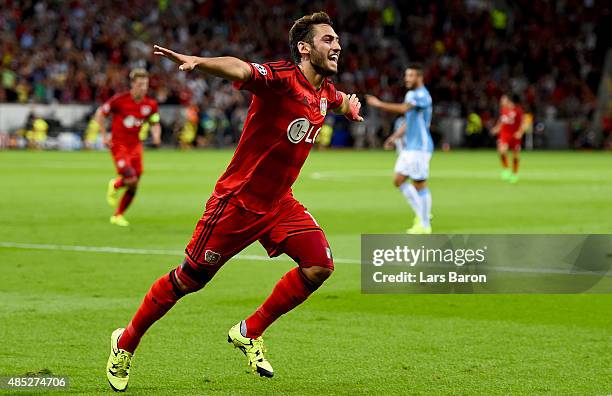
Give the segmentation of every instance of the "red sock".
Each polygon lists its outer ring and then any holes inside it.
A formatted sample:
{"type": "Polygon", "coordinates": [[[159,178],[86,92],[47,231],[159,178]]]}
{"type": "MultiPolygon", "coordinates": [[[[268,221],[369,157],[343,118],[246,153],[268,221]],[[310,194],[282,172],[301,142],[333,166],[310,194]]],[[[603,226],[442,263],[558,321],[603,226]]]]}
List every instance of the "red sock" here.
{"type": "Polygon", "coordinates": [[[139,343],[141,338],[151,325],[165,315],[168,311],[183,295],[174,291],[173,285],[170,279],[171,274],[166,274],[157,280],[146,295],[141,305],[121,336],[118,343],[118,347],[127,351],[133,353],[139,343]]]}
{"type": "Polygon", "coordinates": [[[505,154],[500,154],[500,156],[503,168],[507,168],[508,166],[508,162],[507,155],[505,154]]]}
{"type": "Polygon", "coordinates": [[[122,197],[119,205],[115,213],[115,215],[119,215],[125,212],[131,203],[135,195],[135,191],[129,190],[130,189],[126,190],[122,197]]]}
{"type": "Polygon", "coordinates": [[[515,157],[513,159],[513,173],[517,173],[519,168],[519,158],[515,157]]]}
{"type": "Polygon", "coordinates": [[[246,336],[250,338],[256,338],[262,335],[266,328],[278,318],[294,308],[306,300],[307,298],[316,288],[312,283],[305,278],[299,267],[295,267],[284,275],[275,286],[271,294],[259,308],[249,317],[245,320],[246,324],[246,336]]]}
{"type": "Polygon", "coordinates": [[[124,182],[123,177],[119,177],[115,180],[114,187],[116,189],[118,189],[125,186],[124,182]]]}

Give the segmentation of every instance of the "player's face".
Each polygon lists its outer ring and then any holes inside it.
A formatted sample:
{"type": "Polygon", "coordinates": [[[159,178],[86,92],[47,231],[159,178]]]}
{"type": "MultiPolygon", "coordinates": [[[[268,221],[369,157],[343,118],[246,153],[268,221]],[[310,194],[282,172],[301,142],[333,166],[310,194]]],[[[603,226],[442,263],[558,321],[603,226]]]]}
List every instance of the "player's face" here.
{"type": "Polygon", "coordinates": [[[509,98],[505,95],[502,95],[500,99],[500,106],[503,108],[508,107],[510,103],[510,102],[509,98]]]}
{"type": "Polygon", "coordinates": [[[330,25],[322,24],[314,25],[315,33],[313,40],[313,46],[311,46],[310,57],[310,61],[314,69],[320,74],[324,76],[330,76],[336,74],[338,70],[338,62],[341,49],[338,36],[330,25]]]}
{"type": "Polygon", "coordinates": [[[132,94],[137,97],[141,97],[145,96],[148,90],[149,83],[149,79],[146,77],[139,77],[141,78],[136,78],[133,82],[132,80],[131,86],[132,94]]]}
{"type": "Polygon", "coordinates": [[[414,69],[407,69],[406,68],[404,77],[405,87],[408,89],[412,89],[416,86],[419,79],[420,75],[418,71],[414,69]]]}

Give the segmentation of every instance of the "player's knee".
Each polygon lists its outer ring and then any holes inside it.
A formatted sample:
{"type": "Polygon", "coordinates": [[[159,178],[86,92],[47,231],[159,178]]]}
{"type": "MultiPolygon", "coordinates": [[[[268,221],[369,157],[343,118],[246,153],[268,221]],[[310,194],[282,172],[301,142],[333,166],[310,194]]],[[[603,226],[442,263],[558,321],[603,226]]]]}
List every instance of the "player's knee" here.
{"type": "Polygon", "coordinates": [[[419,191],[427,187],[427,185],[426,180],[414,180],[413,183],[414,186],[417,191],[419,191]]]}
{"type": "Polygon", "coordinates": [[[171,272],[171,279],[178,290],[183,295],[201,290],[211,279],[215,274],[205,270],[196,269],[193,267],[185,260],[181,265],[171,272]]]}
{"type": "Polygon", "coordinates": [[[407,179],[407,177],[398,174],[393,180],[393,183],[395,187],[399,188],[407,179]]]}
{"type": "Polygon", "coordinates": [[[322,284],[331,276],[333,272],[333,268],[318,266],[312,266],[310,267],[302,267],[301,270],[304,275],[309,281],[318,286],[322,284]]]}
{"type": "Polygon", "coordinates": [[[137,176],[131,176],[133,177],[125,178],[124,179],[124,183],[126,186],[127,190],[133,193],[135,193],[136,189],[137,189],[138,183],[139,180],[137,176]]]}

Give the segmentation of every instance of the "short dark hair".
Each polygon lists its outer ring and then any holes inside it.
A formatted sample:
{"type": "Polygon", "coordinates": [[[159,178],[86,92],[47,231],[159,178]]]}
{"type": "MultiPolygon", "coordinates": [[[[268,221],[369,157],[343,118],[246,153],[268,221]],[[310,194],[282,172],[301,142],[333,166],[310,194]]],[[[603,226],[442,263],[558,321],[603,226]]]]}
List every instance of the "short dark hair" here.
{"type": "Polygon", "coordinates": [[[422,75],[423,73],[423,67],[421,63],[411,63],[405,68],[415,70],[420,74],[422,75]]]}
{"type": "Polygon", "coordinates": [[[129,76],[130,82],[132,82],[139,78],[148,78],[148,73],[146,69],[142,68],[135,68],[130,71],[129,76]]]}
{"type": "Polygon", "coordinates": [[[301,55],[298,48],[298,42],[302,41],[311,44],[309,45],[314,45],[313,39],[314,33],[313,25],[322,24],[333,26],[329,15],[322,11],[307,15],[304,16],[295,21],[289,32],[289,44],[292,57],[296,64],[301,61],[301,55]]]}
{"type": "Polygon", "coordinates": [[[515,93],[511,93],[507,95],[510,100],[515,104],[520,104],[521,99],[519,94],[515,93]]]}

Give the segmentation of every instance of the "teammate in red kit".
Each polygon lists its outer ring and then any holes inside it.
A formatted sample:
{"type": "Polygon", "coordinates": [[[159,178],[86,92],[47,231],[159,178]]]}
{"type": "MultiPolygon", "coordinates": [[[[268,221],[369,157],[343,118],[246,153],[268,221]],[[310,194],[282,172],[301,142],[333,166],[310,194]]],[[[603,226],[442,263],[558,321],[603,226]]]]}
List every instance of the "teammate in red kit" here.
{"type": "Polygon", "coordinates": [[[152,141],[154,145],[159,145],[161,141],[161,130],[159,122],[158,105],[156,101],[146,95],[148,88],[148,72],[143,69],[135,69],[130,72],[130,91],[115,95],[105,103],[97,110],[95,118],[99,125],[103,142],[111,151],[118,175],[109,181],[107,191],[107,202],[116,209],[110,220],[111,224],[122,226],[129,226],[128,222],[123,215],[132,201],[136,193],[140,177],[143,173],[142,158],[142,146],[139,136],[140,129],[145,122],[151,123],[152,141]],[[110,143],[107,135],[104,121],[108,115],[112,115],[111,138],[110,143]],[[118,198],[119,188],[127,188],[119,202],[118,198]]]}
{"type": "Polygon", "coordinates": [[[496,124],[492,129],[493,134],[498,136],[497,143],[498,151],[500,155],[503,169],[501,178],[515,184],[518,181],[519,155],[521,148],[522,137],[524,133],[523,118],[523,111],[519,104],[518,96],[514,95],[507,95],[503,94],[500,99],[500,117],[496,124]],[[513,161],[512,172],[509,168],[507,155],[508,149],[512,150],[513,156],[513,161]]]}
{"type": "Polygon", "coordinates": [[[157,46],[154,52],[179,64],[179,70],[186,71],[196,69],[234,82],[236,88],[250,91],[253,95],[248,114],[237,149],[226,171],[218,181],[186,250],[186,257],[182,264],[157,280],[153,285],[127,328],[115,330],[111,337],[111,351],[107,367],[107,377],[114,390],[123,390],[127,387],[131,357],[141,338],[149,327],[160,318],[184,295],[201,289],[229,259],[255,241],[260,241],[271,257],[286,253],[299,264],[282,277],[264,303],[247,318],[239,322],[229,330],[228,341],[244,353],[251,368],[262,376],[273,377],[273,368],[264,356],[262,334],[271,323],[306,300],[333,272],[333,260],[329,245],[319,225],[305,207],[293,197],[291,187],[307,157],[323,124],[326,112],[332,110],[354,121],[362,121],[359,111],[361,105],[355,95],[347,95],[337,90],[327,78],[336,73],[341,49],[338,37],[327,14],[319,12],[301,18],[295,22],[289,33],[289,41],[294,62],[284,61],[257,64],[230,57],[205,58],[185,55],[157,46]]]}

